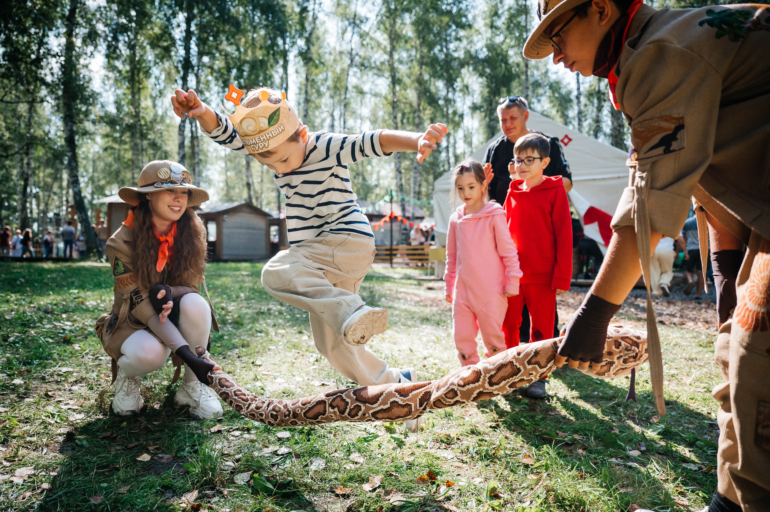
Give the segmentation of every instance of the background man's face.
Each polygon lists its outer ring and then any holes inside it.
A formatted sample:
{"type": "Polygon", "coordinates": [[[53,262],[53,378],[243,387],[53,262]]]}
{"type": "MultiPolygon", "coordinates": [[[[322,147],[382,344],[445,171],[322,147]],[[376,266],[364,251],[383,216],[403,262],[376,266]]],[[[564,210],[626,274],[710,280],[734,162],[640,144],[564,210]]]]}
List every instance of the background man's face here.
{"type": "Polygon", "coordinates": [[[526,122],[528,118],[528,112],[517,106],[502,110],[500,114],[500,123],[501,129],[506,137],[515,142],[518,135],[526,131],[526,122]]]}

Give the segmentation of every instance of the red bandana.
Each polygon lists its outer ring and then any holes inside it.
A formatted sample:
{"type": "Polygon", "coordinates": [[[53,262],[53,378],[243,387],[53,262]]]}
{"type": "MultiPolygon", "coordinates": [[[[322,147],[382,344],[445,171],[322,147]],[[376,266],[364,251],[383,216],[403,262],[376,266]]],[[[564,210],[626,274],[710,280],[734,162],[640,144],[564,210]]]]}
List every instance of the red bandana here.
{"type": "Polygon", "coordinates": [[[620,109],[616,94],[616,88],[618,81],[618,77],[615,73],[615,68],[625,44],[629,27],[638,9],[642,4],[644,0],[634,0],[627,10],[615,23],[602,41],[596,55],[594,66],[593,75],[608,79],[610,92],[610,99],[616,111],[620,109]]]}
{"type": "Polygon", "coordinates": [[[172,249],[177,228],[177,223],[174,222],[171,229],[167,235],[163,236],[159,235],[156,228],[154,230],[155,236],[161,243],[159,250],[156,268],[157,272],[161,272],[172,255],[172,249]]]}

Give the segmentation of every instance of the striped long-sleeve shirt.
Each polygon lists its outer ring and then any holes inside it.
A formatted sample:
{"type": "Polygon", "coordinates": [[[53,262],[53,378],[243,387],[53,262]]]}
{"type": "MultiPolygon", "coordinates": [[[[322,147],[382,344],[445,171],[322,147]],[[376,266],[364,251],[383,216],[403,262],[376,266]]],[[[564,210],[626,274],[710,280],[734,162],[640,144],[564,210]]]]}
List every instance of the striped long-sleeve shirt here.
{"type": "MultiPolygon", "coordinates": [[[[303,163],[298,169],[286,174],[274,174],[274,181],[287,198],[286,214],[289,243],[297,243],[314,238],[323,232],[338,233],[353,233],[374,238],[370,225],[357,203],[357,198],[352,189],[349,171],[346,164],[357,162],[361,158],[390,155],[382,151],[379,140],[380,131],[370,131],[357,135],[347,135],[319,132],[310,134],[303,163]]],[[[201,130],[219,145],[249,155],[228,117],[218,114],[220,126],[210,133],[201,130]]]]}

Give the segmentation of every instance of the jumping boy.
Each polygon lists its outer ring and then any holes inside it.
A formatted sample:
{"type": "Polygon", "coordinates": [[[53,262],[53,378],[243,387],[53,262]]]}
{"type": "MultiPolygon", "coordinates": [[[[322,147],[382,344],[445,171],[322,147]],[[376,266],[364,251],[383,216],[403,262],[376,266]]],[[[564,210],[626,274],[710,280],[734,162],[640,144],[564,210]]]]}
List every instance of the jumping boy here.
{"type": "Polygon", "coordinates": [[[267,263],[262,272],[262,284],[273,297],[309,312],[314,341],[318,350],[340,374],[361,385],[369,385],[415,381],[414,370],[391,368],[364,346],[372,335],[384,332],[387,326],[387,310],[367,306],[357,293],[373,261],[375,250],[373,233],[367,219],[360,210],[353,192],[347,165],[365,157],[388,156],[394,152],[417,151],[419,163],[425,159],[449,131],[443,124],[433,124],[423,133],[386,130],[368,131],[358,135],[334,134],[322,131],[312,133],[301,122],[283,93],[265,88],[250,91],[242,100],[243,92],[231,86],[226,98],[237,105],[234,115],[219,115],[200,100],[194,91],[176,90],[171,99],[176,115],[196,117],[203,132],[220,145],[251,156],[274,171],[274,181],[286,196],[286,215],[290,248],[280,252],[267,263]]]}
{"type": "MultiPolygon", "coordinates": [[[[511,236],[518,250],[521,270],[524,276],[520,279],[520,294],[508,298],[508,307],[503,327],[507,348],[519,346],[519,331],[524,303],[528,306],[530,318],[530,341],[537,341],[552,338],[555,313],[555,297],[566,292],[570,286],[572,270],[572,228],[568,199],[560,176],[550,177],[544,176],[543,172],[549,163],[550,144],[548,138],[536,133],[530,133],[518,139],[514,147],[516,175],[510,185],[504,206],[511,236]]],[[[545,398],[545,380],[541,379],[528,387],[526,394],[532,398],[545,398]]]]}

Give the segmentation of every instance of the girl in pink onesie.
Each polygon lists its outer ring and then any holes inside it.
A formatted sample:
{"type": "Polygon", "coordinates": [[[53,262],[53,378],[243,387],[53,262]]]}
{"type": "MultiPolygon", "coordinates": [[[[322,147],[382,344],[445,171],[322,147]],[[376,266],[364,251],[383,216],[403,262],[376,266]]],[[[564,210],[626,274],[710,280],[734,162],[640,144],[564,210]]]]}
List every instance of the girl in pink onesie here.
{"type": "Polygon", "coordinates": [[[505,212],[499,204],[487,201],[487,183],[483,167],[477,161],[469,160],[457,166],[453,172],[454,187],[463,203],[450,218],[447,240],[446,300],[453,305],[454,337],[461,366],[477,364],[480,360],[476,339],[480,328],[487,358],[507,349],[502,327],[507,308],[507,297],[519,294],[519,280],[522,276],[515,245],[508,230],[505,212]]]}

